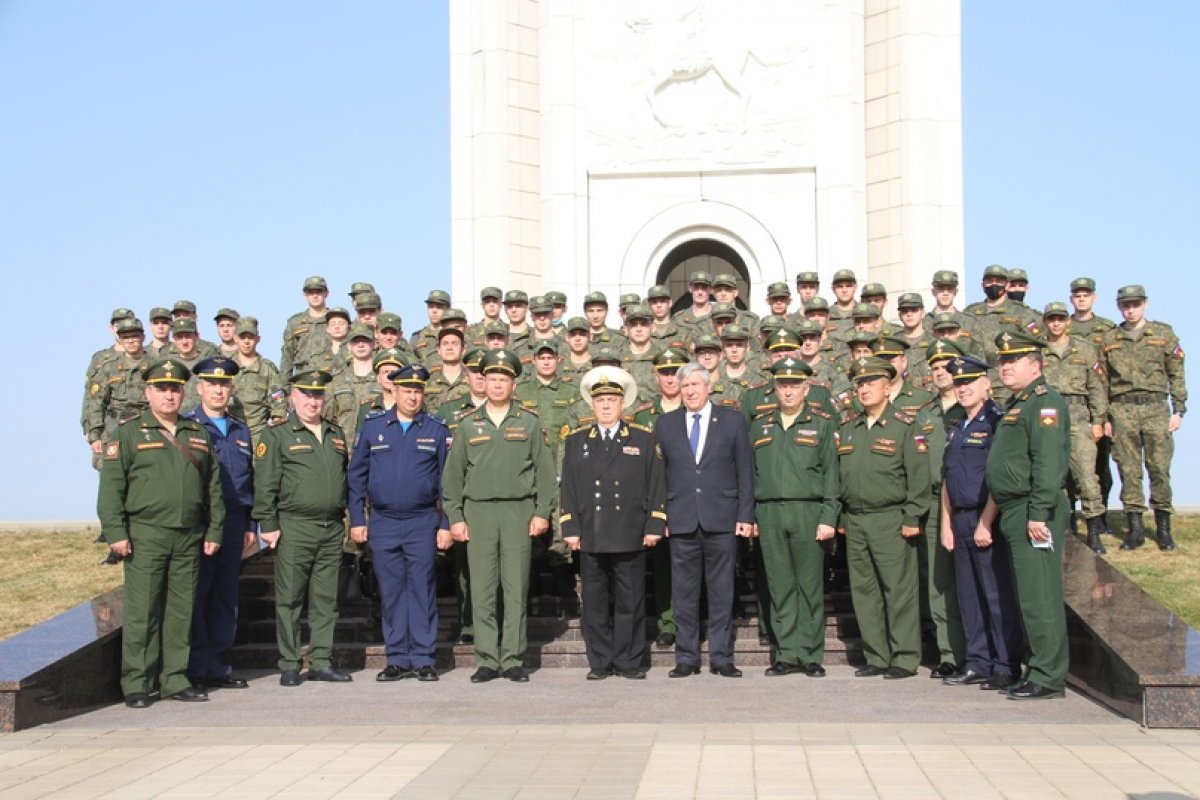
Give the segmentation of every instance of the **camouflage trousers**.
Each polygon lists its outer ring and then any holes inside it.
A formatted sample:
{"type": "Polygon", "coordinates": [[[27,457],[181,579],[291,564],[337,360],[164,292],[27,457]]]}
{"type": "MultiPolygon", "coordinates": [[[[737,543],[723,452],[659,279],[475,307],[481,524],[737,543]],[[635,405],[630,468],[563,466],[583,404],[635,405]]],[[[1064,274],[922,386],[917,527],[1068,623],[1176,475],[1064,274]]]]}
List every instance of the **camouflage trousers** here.
{"type": "Polygon", "coordinates": [[[1067,400],[1070,417],[1070,466],[1068,485],[1070,498],[1079,498],[1082,513],[1085,520],[1101,516],[1106,512],[1101,496],[1100,482],[1096,472],[1097,456],[1097,444],[1092,440],[1090,414],[1083,398],[1068,396],[1067,400]]]}
{"type": "Polygon", "coordinates": [[[1125,512],[1140,513],[1147,510],[1143,486],[1143,463],[1148,474],[1150,490],[1149,508],[1173,513],[1170,468],[1174,452],[1174,437],[1168,430],[1170,412],[1166,401],[1142,405],[1122,402],[1116,397],[1110,407],[1113,430],[1113,457],[1117,464],[1122,485],[1120,495],[1125,512]]]}

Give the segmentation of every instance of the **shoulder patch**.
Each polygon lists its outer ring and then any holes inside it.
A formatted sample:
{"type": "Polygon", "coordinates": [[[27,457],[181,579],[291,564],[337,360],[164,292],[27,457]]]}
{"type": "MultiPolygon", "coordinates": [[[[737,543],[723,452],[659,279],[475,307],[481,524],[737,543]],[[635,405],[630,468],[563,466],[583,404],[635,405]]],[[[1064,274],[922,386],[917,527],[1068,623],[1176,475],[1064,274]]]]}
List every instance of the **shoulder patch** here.
{"type": "Polygon", "coordinates": [[[101,391],[101,386],[97,383],[92,383],[89,388],[89,394],[93,396],[97,394],[101,391]]]}
{"type": "Polygon", "coordinates": [[[104,458],[107,460],[114,460],[118,458],[119,452],[119,442],[113,441],[107,444],[104,451],[104,458]]]}
{"type": "Polygon", "coordinates": [[[256,458],[260,458],[264,457],[267,451],[267,446],[265,442],[260,441],[256,447],[255,452],[256,458]]]}

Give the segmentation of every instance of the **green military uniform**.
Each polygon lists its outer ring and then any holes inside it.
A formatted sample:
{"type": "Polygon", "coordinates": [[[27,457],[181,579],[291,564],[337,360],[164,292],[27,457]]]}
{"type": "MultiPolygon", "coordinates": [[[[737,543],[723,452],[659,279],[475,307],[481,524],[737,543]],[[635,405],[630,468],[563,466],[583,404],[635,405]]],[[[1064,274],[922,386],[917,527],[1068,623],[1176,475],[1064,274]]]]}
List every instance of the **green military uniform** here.
{"type": "Polygon", "coordinates": [[[271,419],[282,419],[287,414],[287,401],[284,381],[277,367],[268,359],[260,355],[248,364],[241,356],[235,357],[240,369],[233,379],[233,394],[238,401],[255,445],[271,419]]]}
{"type": "MultiPolygon", "coordinates": [[[[514,400],[498,424],[491,420],[486,403],[460,420],[443,473],[444,509],[452,526],[464,522],[470,527],[468,554],[475,635],[476,661],[479,667],[504,670],[521,667],[526,648],[526,618],[531,552],[530,521],[534,516],[549,520],[556,501],[556,472],[546,433],[538,416],[514,400]],[[501,634],[498,601],[502,597],[504,630],[501,634]]],[[[504,350],[495,350],[483,357],[483,372],[500,371],[516,379],[521,370],[518,358],[504,350]]]]}
{"type": "MultiPolygon", "coordinates": [[[[147,356],[136,358],[123,352],[118,358],[106,360],[91,377],[85,397],[83,418],[85,435],[89,443],[110,441],[120,422],[137,414],[146,407],[142,370],[148,363],[147,356]]],[[[103,464],[99,457],[93,457],[93,466],[100,470],[103,464]]]]}
{"type": "MultiPolygon", "coordinates": [[[[840,505],[840,485],[835,424],[830,418],[805,405],[794,418],[786,421],[778,409],[756,418],[748,431],[753,448],[756,515],[765,581],[769,586],[770,629],[778,643],[774,661],[788,666],[820,665],[824,656],[825,632],[824,594],[823,585],[824,549],[816,537],[817,525],[836,526],[840,505]]],[[[775,380],[807,380],[811,369],[789,356],[773,365],[775,380]]]]}
{"type": "MultiPolygon", "coordinates": [[[[325,313],[315,316],[306,309],[289,317],[286,322],[282,338],[280,369],[285,378],[290,377],[293,371],[304,368],[301,351],[307,354],[321,351],[328,340],[325,313]]],[[[305,281],[305,288],[317,288],[324,285],[324,280],[314,276],[305,281]]]]}
{"type": "Polygon", "coordinates": [[[430,377],[426,384],[426,400],[430,409],[436,409],[443,404],[459,399],[469,394],[469,386],[466,377],[466,367],[461,367],[458,375],[451,381],[445,374],[444,365],[439,364],[429,367],[430,377]]]}
{"type": "MultiPolygon", "coordinates": [[[[461,643],[473,643],[474,630],[470,590],[470,578],[467,542],[453,542],[449,552],[454,583],[459,625],[458,635],[461,643]]],[[[452,436],[462,418],[478,409],[469,393],[467,396],[443,403],[438,407],[436,415],[446,422],[452,436]]]]}
{"type": "MultiPolygon", "coordinates": [[[[128,540],[134,551],[124,562],[124,606],[121,683],[124,695],[149,694],[159,687],[164,698],[191,687],[187,672],[190,649],[190,629],[201,554],[201,541],[222,542],[225,508],[222,499],[219,468],[208,433],[198,422],[180,417],[173,434],[148,410],[120,425],[104,450],[97,507],[103,537],[110,545],[128,540]]],[[[187,370],[175,360],[164,360],[145,366],[141,377],[149,383],[178,383],[187,378],[187,370]]]]}
{"type": "MultiPolygon", "coordinates": [[[[1062,576],[1064,541],[1069,522],[1069,510],[1063,489],[1070,459],[1070,413],[1061,395],[1040,376],[1011,397],[996,430],[987,460],[986,479],[990,494],[999,507],[999,528],[1009,545],[1016,590],[1026,639],[1029,647],[1027,680],[1052,691],[1061,691],[1064,687],[1069,663],[1062,576]],[[1027,529],[1029,522],[1044,522],[1052,537],[1050,548],[1034,547],[1027,529]]],[[[1028,335],[1005,333],[995,338],[995,351],[1003,358],[1019,356],[1039,350],[1045,344],[1028,335]]]]}
{"type": "MultiPolygon", "coordinates": [[[[276,620],[280,670],[299,670],[301,662],[301,614],[307,596],[307,618],[311,632],[308,656],[310,671],[329,669],[335,628],[338,616],[337,586],[344,534],[344,516],[347,506],[346,470],[349,450],[345,435],[337,425],[322,420],[319,439],[292,412],[284,422],[266,428],[255,450],[255,499],[252,515],[264,532],[280,531],[275,562],[276,620]]],[[[294,387],[306,391],[322,391],[331,378],[326,372],[297,373],[294,387]]]]}
{"type": "MultiPolygon", "coordinates": [[[[1125,323],[1105,333],[1103,343],[1103,359],[1108,378],[1110,401],[1109,413],[1113,428],[1113,454],[1122,481],[1121,500],[1132,526],[1141,527],[1141,515],[1147,507],[1143,487],[1143,458],[1150,483],[1149,505],[1155,512],[1160,548],[1172,549],[1169,527],[1174,504],[1169,472],[1176,442],[1168,427],[1172,413],[1182,416],[1186,413],[1187,392],[1184,369],[1184,353],[1174,329],[1164,323],[1145,321],[1139,329],[1129,329],[1125,323]],[[1162,526],[1168,526],[1165,543],[1162,526]]],[[[1147,299],[1142,286],[1127,286],[1119,289],[1117,301],[1147,299]]],[[[1135,535],[1124,545],[1130,549],[1141,544],[1135,535]]]]}
{"type": "MultiPolygon", "coordinates": [[[[896,669],[913,674],[920,660],[918,539],[902,537],[901,526],[916,528],[929,511],[932,492],[927,440],[914,419],[888,403],[872,425],[864,412],[843,423],[839,431],[842,519],[846,539],[852,601],[861,632],[867,665],[877,670],[896,669]]],[[[894,377],[892,365],[878,358],[864,358],[854,363],[854,381],[894,377]]]]}

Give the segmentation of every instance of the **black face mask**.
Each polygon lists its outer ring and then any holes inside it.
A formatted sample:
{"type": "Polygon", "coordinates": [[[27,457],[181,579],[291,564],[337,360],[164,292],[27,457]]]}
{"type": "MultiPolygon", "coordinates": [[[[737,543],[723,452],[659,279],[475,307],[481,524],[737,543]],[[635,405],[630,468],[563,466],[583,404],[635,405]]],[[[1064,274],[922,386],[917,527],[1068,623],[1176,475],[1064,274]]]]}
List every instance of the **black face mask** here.
{"type": "Polygon", "coordinates": [[[999,299],[1005,293],[1005,286],[998,284],[991,284],[983,287],[985,295],[988,299],[994,301],[999,299]]]}
{"type": "Polygon", "coordinates": [[[1026,290],[1009,290],[1006,295],[1011,299],[1018,302],[1023,302],[1027,292],[1026,290]]]}

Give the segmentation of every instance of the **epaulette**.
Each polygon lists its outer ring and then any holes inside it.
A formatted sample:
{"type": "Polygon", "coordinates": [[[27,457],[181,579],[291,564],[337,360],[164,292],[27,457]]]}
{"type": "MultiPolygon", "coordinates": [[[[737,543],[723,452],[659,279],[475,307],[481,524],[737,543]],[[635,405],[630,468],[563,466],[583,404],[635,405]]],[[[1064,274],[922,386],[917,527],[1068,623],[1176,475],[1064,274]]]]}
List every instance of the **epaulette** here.
{"type": "Polygon", "coordinates": [[[1047,391],[1045,384],[1038,384],[1034,390],[1034,394],[1039,396],[1046,395],[1047,391]]]}
{"type": "Polygon", "coordinates": [[[272,428],[282,424],[288,420],[285,416],[284,418],[274,419],[268,421],[267,426],[268,428],[272,428]]]}
{"type": "Polygon", "coordinates": [[[819,408],[809,406],[809,411],[813,416],[817,416],[826,419],[832,419],[832,415],[819,408]]]}
{"type": "Polygon", "coordinates": [[[654,404],[652,400],[648,402],[645,402],[637,406],[633,411],[634,414],[644,411],[652,409],[654,404]]]}
{"type": "Polygon", "coordinates": [[[364,421],[376,418],[386,414],[386,412],[384,409],[376,408],[367,411],[364,417],[364,421]]]}
{"type": "Polygon", "coordinates": [[[856,421],[863,416],[864,413],[853,410],[853,408],[847,408],[842,415],[841,420],[842,424],[856,421]]]}
{"type": "Polygon", "coordinates": [[[432,374],[443,371],[443,364],[436,364],[425,368],[432,374]]]}
{"type": "Polygon", "coordinates": [[[530,408],[523,405],[521,401],[517,401],[517,406],[523,411],[537,417],[538,413],[534,410],[530,408]]]}
{"type": "Polygon", "coordinates": [[[904,424],[912,424],[915,420],[912,416],[900,410],[894,410],[894,418],[904,424]]]}
{"type": "Polygon", "coordinates": [[[630,428],[639,430],[648,433],[653,433],[652,429],[644,425],[638,423],[632,422],[627,423],[630,428]]]}
{"type": "Polygon", "coordinates": [[[449,428],[449,426],[446,421],[434,414],[430,413],[427,410],[425,413],[430,419],[443,426],[449,428]]]}
{"type": "Polygon", "coordinates": [[[561,434],[559,438],[564,438],[583,432],[585,432],[591,428],[590,424],[580,426],[570,430],[568,426],[564,424],[563,428],[568,428],[568,430],[565,434],[561,434]]]}
{"type": "Polygon", "coordinates": [[[127,416],[123,418],[118,421],[118,425],[124,425],[140,417],[140,413],[138,414],[132,414],[127,416]]]}

